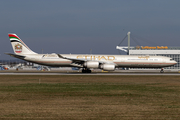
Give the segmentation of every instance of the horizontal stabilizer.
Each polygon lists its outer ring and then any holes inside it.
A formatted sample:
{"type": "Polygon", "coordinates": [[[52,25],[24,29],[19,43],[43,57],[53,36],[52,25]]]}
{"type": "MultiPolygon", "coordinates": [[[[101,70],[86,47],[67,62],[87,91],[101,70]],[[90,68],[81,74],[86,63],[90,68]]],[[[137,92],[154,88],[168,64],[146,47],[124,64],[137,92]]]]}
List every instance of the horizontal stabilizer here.
{"type": "Polygon", "coordinates": [[[23,59],[25,58],[25,56],[13,54],[11,53],[3,53],[9,55],[16,58],[23,59]]]}

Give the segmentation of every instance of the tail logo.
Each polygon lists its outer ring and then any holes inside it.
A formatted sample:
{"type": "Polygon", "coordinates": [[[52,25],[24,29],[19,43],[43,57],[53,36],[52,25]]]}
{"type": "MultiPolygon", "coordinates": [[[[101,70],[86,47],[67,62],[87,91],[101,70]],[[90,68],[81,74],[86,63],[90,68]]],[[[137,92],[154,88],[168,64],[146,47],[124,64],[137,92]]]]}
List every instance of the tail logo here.
{"type": "Polygon", "coordinates": [[[19,43],[15,45],[15,52],[17,53],[21,53],[22,51],[22,45],[20,45],[19,43]]]}

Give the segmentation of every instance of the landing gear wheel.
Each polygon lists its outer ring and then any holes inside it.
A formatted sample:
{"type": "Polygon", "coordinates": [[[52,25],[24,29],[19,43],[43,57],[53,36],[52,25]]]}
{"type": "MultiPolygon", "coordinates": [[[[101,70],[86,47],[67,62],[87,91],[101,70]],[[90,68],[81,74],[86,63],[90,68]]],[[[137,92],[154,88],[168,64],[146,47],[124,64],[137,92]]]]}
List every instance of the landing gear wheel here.
{"type": "Polygon", "coordinates": [[[83,68],[82,73],[86,73],[86,69],[85,71],[83,68]]]}
{"type": "Polygon", "coordinates": [[[89,69],[84,69],[83,68],[82,73],[91,73],[91,70],[89,69]]]}
{"type": "Polygon", "coordinates": [[[88,68],[87,73],[91,73],[91,69],[90,71],[88,68]]]}

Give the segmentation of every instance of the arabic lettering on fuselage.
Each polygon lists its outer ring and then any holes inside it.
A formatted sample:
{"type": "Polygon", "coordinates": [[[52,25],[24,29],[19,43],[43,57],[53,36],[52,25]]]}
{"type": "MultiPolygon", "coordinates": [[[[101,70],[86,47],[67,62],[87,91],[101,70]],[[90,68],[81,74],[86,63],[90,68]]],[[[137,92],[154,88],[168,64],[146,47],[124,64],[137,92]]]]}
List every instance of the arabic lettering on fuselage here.
{"type": "Polygon", "coordinates": [[[91,55],[93,56],[89,55],[80,55],[76,57],[78,58],[76,59],[80,59],[91,60],[100,60],[98,61],[103,60],[111,61],[115,60],[115,56],[95,56],[91,55]]]}
{"type": "Polygon", "coordinates": [[[140,56],[137,58],[144,59],[148,59],[150,57],[148,56],[140,56]]]}
{"type": "Polygon", "coordinates": [[[57,55],[47,54],[48,55],[44,55],[43,54],[42,59],[58,59],[58,56],[57,55]]]}

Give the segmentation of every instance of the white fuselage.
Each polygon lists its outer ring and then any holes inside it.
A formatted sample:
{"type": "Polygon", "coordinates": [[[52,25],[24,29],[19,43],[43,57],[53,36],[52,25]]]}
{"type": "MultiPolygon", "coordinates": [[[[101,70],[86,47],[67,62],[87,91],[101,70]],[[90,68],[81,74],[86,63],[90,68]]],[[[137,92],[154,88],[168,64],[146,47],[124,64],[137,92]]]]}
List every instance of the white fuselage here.
{"type": "MultiPolygon", "coordinates": [[[[64,57],[75,59],[79,59],[87,61],[98,61],[102,63],[105,62],[103,63],[115,64],[116,67],[126,67],[137,68],[141,67],[146,68],[161,68],[171,66],[177,63],[177,62],[168,57],[160,56],[141,56],[123,55],[95,55],[77,54],[60,54],[64,57]]],[[[64,58],[59,58],[57,54],[26,54],[26,56],[24,59],[24,60],[32,62],[43,65],[61,67],[84,67],[82,66],[74,65],[71,60],[63,59],[64,58]]]]}

